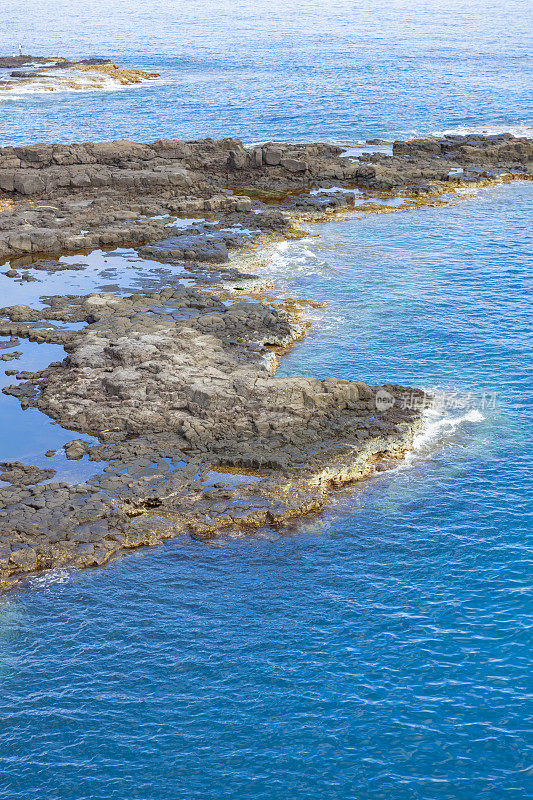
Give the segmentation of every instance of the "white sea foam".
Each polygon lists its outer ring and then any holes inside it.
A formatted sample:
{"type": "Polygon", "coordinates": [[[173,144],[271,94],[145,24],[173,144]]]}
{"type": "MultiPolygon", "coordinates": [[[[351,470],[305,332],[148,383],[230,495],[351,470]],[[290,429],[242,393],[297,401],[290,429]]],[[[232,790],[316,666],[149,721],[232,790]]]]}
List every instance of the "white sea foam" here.
{"type": "Polygon", "coordinates": [[[55,569],[47,570],[37,575],[28,578],[27,583],[33,588],[46,588],[53,585],[63,584],[68,583],[71,577],[71,571],[66,569],[59,568],[55,569]]]}
{"type": "Polygon", "coordinates": [[[476,422],[483,421],[485,418],[478,409],[473,409],[465,414],[456,417],[444,416],[437,410],[430,409],[424,412],[424,424],[422,429],[419,433],[415,435],[413,442],[413,448],[415,452],[420,452],[426,450],[437,442],[442,436],[453,432],[460,426],[466,422],[476,422]]]}
{"type": "Polygon", "coordinates": [[[289,241],[272,244],[262,247],[254,257],[252,261],[246,260],[245,265],[247,271],[251,271],[260,276],[273,282],[278,292],[289,292],[292,296],[294,284],[301,278],[309,279],[314,276],[319,276],[323,278],[337,273],[306,243],[315,243],[315,239],[310,237],[309,240],[303,239],[297,242],[289,241]]]}
{"type": "Polygon", "coordinates": [[[66,70],[52,71],[40,73],[39,77],[25,82],[20,79],[9,80],[3,84],[6,88],[0,91],[0,102],[21,99],[28,96],[61,92],[77,92],[114,91],[135,88],[144,85],[145,81],[137,83],[124,84],[111,76],[101,72],[66,70]]]}
{"type": "Polygon", "coordinates": [[[419,459],[423,458],[440,445],[466,423],[475,423],[483,421],[486,417],[477,409],[472,409],[463,415],[451,416],[437,409],[428,409],[423,412],[424,421],[421,429],[415,436],[413,440],[413,449],[408,453],[400,464],[392,470],[399,472],[413,467],[419,459]]]}
{"type": "Polygon", "coordinates": [[[525,122],[520,122],[513,124],[481,124],[472,126],[462,125],[438,131],[431,132],[431,136],[460,135],[478,134],[487,135],[495,135],[509,133],[516,137],[520,137],[533,138],[533,126],[525,122]]]}

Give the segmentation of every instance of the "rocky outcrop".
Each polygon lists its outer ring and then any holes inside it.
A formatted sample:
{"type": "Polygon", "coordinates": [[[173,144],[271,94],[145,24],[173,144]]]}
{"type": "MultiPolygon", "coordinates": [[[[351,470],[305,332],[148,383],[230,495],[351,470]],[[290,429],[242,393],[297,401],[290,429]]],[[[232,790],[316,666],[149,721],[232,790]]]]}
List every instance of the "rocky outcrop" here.
{"type": "Polygon", "coordinates": [[[229,188],[236,179],[245,176],[261,187],[267,177],[275,178],[282,192],[296,184],[309,185],[318,179],[348,180],[367,186],[384,171],[390,186],[400,186],[412,181],[426,171],[425,179],[439,180],[450,165],[476,165],[482,169],[528,168],[533,160],[533,140],[515,138],[508,134],[491,137],[449,137],[393,143],[393,156],[372,153],[369,163],[354,163],[341,156],[342,147],[323,144],[303,145],[267,144],[260,148],[246,149],[238,139],[186,141],[160,140],[147,144],[125,141],[63,145],[35,145],[0,148],[0,189],[15,195],[47,197],[83,190],[112,188],[124,193],[131,191],[148,193],[154,189],[186,189],[194,186],[194,193],[215,186],[229,188]]]}
{"type": "MultiPolygon", "coordinates": [[[[505,137],[447,137],[394,144],[393,155],[370,153],[349,158],[335,145],[270,143],[246,149],[238,139],[138,143],[125,141],[68,145],[38,145],[0,149],[0,261],[13,260],[4,274],[10,280],[32,280],[29,267],[54,272],[67,267],[58,254],[120,246],[134,247],[140,255],[186,272],[192,286],[185,288],[166,274],[158,288],[124,297],[110,292],[44,298],[42,308],[18,305],[0,309],[0,336],[9,337],[10,350],[22,339],[64,345],[67,357],[36,373],[10,370],[17,382],[3,391],[19,399],[23,408],[36,407],[77,436],[63,447],[67,458],[107,464],[89,482],[76,485],[51,480],[54,472],[12,461],[2,465],[0,493],[0,583],[16,582],[26,572],[58,565],[90,566],[104,562],[120,549],[153,543],[183,531],[202,539],[230,527],[279,524],[289,517],[322,509],[332,487],[368,476],[400,459],[410,447],[428,399],[421,391],[395,385],[375,386],[335,378],[274,377],[279,356],[306,330],[299,304],[238,300],[239,293],[257,297],[266,286],[259,276],[243,274],[228,263],[232,252],[264,239],[301,235],[291,222],[290,212],[315,214],[355,205],[357,193],[371,199],[397,194],[410,199],[441,193],[459,185],[476,185],[502,175],[519,179],[531,176],[532,141],[505,137]],[[81,330],[55,326],[53,322],[84,323],[81,330]],[[78,435],[97,437],[94,445],[78,435]],[[327,190],[310,195],[311,186],[327,190]]],[[[0,355],[14,359],[16,351],[0,355]]]]}
{"type": "MultiPolygon", "coordinates": [[[[276,172],[289,178],[319,171],[323,160],[341,153],[341,148],[326,145],[294,146],[280,145],[275,151],[266,146],[263,150],[247,151],[239,140],[231,139],[216,141],[208,139],[195,142],[161,140],[148,144],[123,141],[66,145],[32,145],[24,147],[0,148],[0,188],[6,192],[25,196],[52,197],[57,194],[80,190],[113,188],[125,193],[132,190],[145,193],[161,188],[186,189],[194,185],[195,191],[210,185],[226,187],[231,182],[231,173],[278,166],[276,172]],[[269,156],[273,151],[281,156],[276,160],[269,156]],[[266,153],[264,162],[257,154],[266,153]]],[[[341,177],[347,172],[344,164],[341,177]]],[[[354,171],[348,166],[348,175],[354,171]]]]}
{"type": "Polygon", "coordinates": [[[45,480],[51,479],[57,472],[53,469],[42,469],[33,465],[27,465],[21,462],[0,462],[0,481],[21,486],[28,486],[33,484],[37,484],[45,480]]]}
{"type": "MultiPolygon", "coordinates": [[[[304,377],[274,378],[277,350],[287,347],[304,332],[301,321],[291,312],[260,302],[225,302],[203,291],[165,288],[157,292],[121,298],[107,292],[75,298],[49,298],[48,305],[56,319],[88,321],[87,327],[71,336],[65,360],[39,372],[17,374],[18,384],[4,390],[73,430],[97,436],[102,444],[94,446],[79,438],[65,445],[66,457],[108,461],[105,471],[84,485],[53,483],[28,488],[26,479],[0,491],[0,580],[14,581],[27,571],[58,565],[88,566],[101,563],[120,549],[155,542],[182,531],[203,539],[231,526],[256,526],[279,523],[294,515],[321,509],[332,486],[365,477],[402,456],[410,446],[426,399],[422,392],[396,386],[374,387],[330,377],[322,380],[304,377]],[[239,473],[241,481],[233,484],[231,473],[239,473]]],[[[19,306],[0,310],[21,335],[48,313],[19,306]]]]}
{"type": "Polygon", "coordinates": [[[0,78],[0,91],[8,92],[25,87],[38,91],[55,91],[68,89],[83,90],[137,84],[158,77],[158,73],[150,72],[137,68],[121,67],[108,59],[97,57],[73,60],[60,57],[38,57],[27,55],[0,57],[0,69],[13,69],[8,78],[0,78]]]}
{"type": "Polygon", "coordinates": [[[142,219],[142,206],[156,205],[156,216],[163,205],[167,213],[194,214],[251,210],[252,204],[282,202],[285,206],[321,210],[349,205],[350,197],[337,194],[312,198],[302,191],[311,187],[335,184],[376,194],[398,192],[414,197],[443,191],[459,182],[468,186],[503,174],[528,178],[532,173],[533,141],[504,135],[491,137],[450,137],[394,143],[394,156],[372,153],[353,158],[344,157],[341,147],[325,144],[300,144],[267,143],[261,147],[245,148],[238,139],[186,141],[160,140],[150,143],[122,141],[65,145],[47,144],[0,148],[0,189],[4,199],[10,198],[13,204],[0,215],[0,261],[20,255],[79,251],[104,245],[149,244],[162,238],[157,220],[142,219]]]}
{"type": "Polygon", "coordinates": [[[458,135],[448,135],[439,139],[417,139],[405,142],[396,140],[393,145],[393,153],[394,157],[405,156],[416,159],[440,158],[457,162],[462,165],[478,165],[485,169],[489,167],[493,168],[516,165],[520,167],[527,167],[533,160],[533,141],[525,138],[516,138],[510,134],[486,135],[469,134],[464,136],[458,135]]]}

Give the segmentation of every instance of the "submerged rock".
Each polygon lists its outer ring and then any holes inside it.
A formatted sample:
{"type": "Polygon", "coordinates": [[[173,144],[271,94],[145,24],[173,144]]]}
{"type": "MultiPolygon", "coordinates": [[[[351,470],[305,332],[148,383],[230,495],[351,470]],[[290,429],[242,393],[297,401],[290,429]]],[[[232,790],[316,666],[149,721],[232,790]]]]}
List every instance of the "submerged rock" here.
{"type": "Polygon", "coordinates": [[[158,73],[149,72],[140,69],[120,67],[109,59],[95,57],[79,60],[75,60],[58,57],[39,57],[27,55],[9,57],[0,57],[0,68],[29,67],[29,69],[15,69],[9,74],[14,80],[0,80],[0,90],[8,92],[28,85],[36,91],[40,90],[48,92],[72,89],[78,90],[103,88],[110,85],[122,86],[140,83],[158,77],[158,73]]]}

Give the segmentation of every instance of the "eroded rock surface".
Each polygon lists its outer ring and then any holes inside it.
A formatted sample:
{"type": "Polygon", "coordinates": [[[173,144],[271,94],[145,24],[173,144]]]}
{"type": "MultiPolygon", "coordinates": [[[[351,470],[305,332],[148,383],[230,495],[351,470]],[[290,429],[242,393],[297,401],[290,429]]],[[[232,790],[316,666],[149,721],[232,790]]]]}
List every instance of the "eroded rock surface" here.
{"type": "Polygon", "coordinates": [[[47,92],[69,89],[82,90],[103,88],[110,85],[125,86],[140,83],[158,77],[158,73],[148,72],[139,68],[122,67],[105,58],[95,57],[84,59],[69,59],[61,57],[48,57],[25,55],[0,57],[0,69],[12,69],[8,76],[0,78],[0,91],[8,92],[25,87],[47,92]]]}
{"type": "MultiPolygon", "coordinates": [[[[149,244],[164,238],[164,214],[202,214],[223,211],[249,212],[254,201],[257,211],[273,201],[302,206],[302,191],[313,186],[339,185],[371,192],[401,192],[419,196],[457,184],[472,184],[502,174],[528,176],[532,175],[533,141],[506,134],[491,137],[467,136],[394,143],[393,156],[375,152],[353,158],[343,156],[343,148],[326,144],[269,144],[247,150],[238,139],[187,141],[161,140],[148,144],[125,141],[77,144],[34,145],[0,148],[0,190],[15,203],[0,216],[0,260],[30,254],[69,252],[128,243],[149,244]]],[[[317,209],[350,205],[350,198],[337,193],[325,197],[307,196],[307,207],[317,209]]]]}
{"type": "Polygon", "coordinates": [[[330,487],[370,475],[401,458],[410,447],[427,399],[420,390],[392,385],[374,387],[329,376],[322,379],[274,376],[278,358],[306,329],[299,304],[268,302],[257,298],[267,286],[260,276],[240,272],[230,263],[231,253],[268,239],[299,235],[291,220],[291,212],[335,210],[353,205],[357,192],[376,197],[385,192],[418,198],[460,184],[477,184],[497,176],[528,177],[531,173],[532,141],[505,137],[453,137],[394,144],[392,156],[376,153],[347,158],[340,147],[323,144],[294,145],[270,143],[247,150],[236,138],[223,140],[89,143],[81,145],[40,145],[0,149],[0,183],[6,204],[0,214],[0,259],[12,259],[5,280],[32,279],[31,270],[52,273],[84,266],[59,260],[59,254],[129,245],[142,256],[186,272],[191,286],[163,276],[157,289],[125,295],[111,291],[43,298],[39,308],[21,304],[0,309],[0,333],[8,350],[22,339],[63,345],[67,357],[38,372],[10,370],[17,382],[3,391],[19,399],[23,408],[35,407],[74,433],[64,448],[67,459],[94,461],[95,477],[79,485],[51,481],[54,472],[14,462],[2,465],[4,486],[0,487],[0,581],[7,584],[27,572],[57,565],[88,566],[102,563],[120,549],[152,543],[184,531],[197,538],[208,537],[231,526],[277,524],[292,516],[322,509],[330,487]],[[323,187],[324,193],[311,195],[310,187],[323,187]]]}
{"type": "MultiPolygon", "coordinates": [[[[275,349],[286,347],[303,333],[302,323],[289,313],[260,302],[223,302],[215,296],[193,290],[163,289],[159,292],[121,298],[109,293],[48,300],[56,318],[88,320],[86,328],[69,336],[66,359],[36,373],[18,373],[18,384],[4,389],[72,430],[96,435],[103,444],[92,446],[78,438],[64,447],[68,457],[108,461],[105,471],[86,484],[73,487],[61,482],[28,489],[22,484],[0,490],[0,549],[4,546],[3,578],[54,564],[98,564],[120,548],[158,540],[185,528],[194,536],[208,536],[231,524],[262,525],[322,507],[329,484],[370,474],[383,459],[399,457],[409,448],[424,399],[422,393],[393,386],[385,387],[393,406],[381,411],[375,387],[336,379],[274,378],[275,349]],[[206,486],[206,477],[214,470],[252,472],[260,480],[233,486],[222,479],[206,486]],[[412,407],[413,391],[420,404],[412,407]]],[[[42,312],[13,306],[0,311],[23,337],[42,312]]]]}
{"type": "Polygon", "coordinates": [[[33,465],[27,465],[21,462],[0,462],[0,481],[26,486],[39,483],[45,480],[51,479],[57,472],[53,469],[42,469],[33,465]]]}

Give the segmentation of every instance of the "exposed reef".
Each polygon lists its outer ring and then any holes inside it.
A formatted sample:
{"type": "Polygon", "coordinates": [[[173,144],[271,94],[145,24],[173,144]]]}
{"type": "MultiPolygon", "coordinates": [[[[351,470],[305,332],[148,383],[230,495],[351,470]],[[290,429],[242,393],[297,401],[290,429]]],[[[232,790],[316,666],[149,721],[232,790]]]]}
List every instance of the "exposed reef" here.
{"type": "MultiPolygon", "coordinates": [[[[54,319],[90,319],[88,326],[65,342],[67,359],[35,374],[19,373],[21,381],[7,390],[60,422],[64,427],[98,436],[102,443],[93,447],[79,439],[69,446],[72,458],[88,457],[109,464],[101,474],[80,487],[59,483],[28,487],[22,479],[7,487],[0,490],[0,565],[5,579],[22,571],[62,564],[88,565],[101,563],[120,548],[157,541],[186,529],[193,537],[207,537],[230,525],[276,524],[291,516],[322,508],[329,485],[369,475],[388,459],[399,459],[410,446],[420,412],[401,400],[413,391],[390,385],[376,397],[378,389],[340,379],[273,378],[272,348],[287,346],[302,334],[301,325],[285,312],[262,303],[238,302],[229,305],[195,290],[164,289],[159,292],[122,298],[103,293],[75,299],[51,298],[54,319]],[[254,476],[234,485],[229,473],[250,474],[254,476]]],[[[23,309],[5,309],[4,313],[20,319],[23,309]]],[[[24,334],[27,321],[11,326],[24,334]]],[[[39,312],[30,314],[34,323],[39,312]]]]}
{"type": "MultiPolygon", "coordinates": [[[[0,200],[18,201],[0,213],[0,260],[28,254],[73,252],[94,247],[158,242],[166,222],[151,218],[169,214],[201,214],[219,210],[247,212],[252,208],[269,210],[273,203],[301,211],[320,212],[354,205],[355,192],[366,192],[369,199],[384,193],[417,199],[498,178],[532,177],[533,141],[502,135],[488,137],[468,136],[395,143],[392,156],[374,152],[352,157],[343,156],[344,148],[327,144],[273,145],[246,149],[238,139],[183,141],[161,140],[148,144],[125,141],[63,145],[39,145],[0,148],[0,200]],[[327,192],[311,195],[307,191],[313,187],[329,188],[333,185],[345,187],[349,193],[327,192]]],[[[282,221],[272,216],[272,224],[282,228],[282,221]]]]}
{"type": "Polygon", "coordinates": [[[0,70],[7,71],[0,79],[0,91],[8,92],[27,89],[43,92],[111,88],[115,86],[127,86],[141,83],[159,76],[158,73],[130,67],[121,67],[108,59],[95,57],[81,60],[75,60],[58,57],[42,57],[26,55],[0,57],[0,70]]]}
{"type": "Polygon", "coordinates": [[[83,264],[67,263],[59,255],[122,246],[134,247],[139,255],[175,270],[175,277],[162,276],[157,287],[130,294],[101,291],[88,294],[43,297],[38,309],[21,304],[0,309],[0,336],[11,351],[22,340],[63,345],[67,357],[36,372],[5,370],[18,381],[2,391],[19,399],[23,408],[35,407],[76,435],[64,448],[67,459],[95,461],[95,476],[83,483],[53,482],[54,471],[11,461],[0,464],[0,582],[7,586],[28,572],[56,566],[100,565],[121,549],[157,542],[183,532],[202,539],[230,527],[270,525],[323,508],[330,488],[371,475],[400,460],[410,448],[429,399],[420,390],[393,385],[375,386],[335,378],[275,377],[279,356],[306,333],[305,302],[264,296],[271,284],[260,275],[237,269],[231,254],[247,252],[268,239],[300,236],[298,218],[354,208],[359,200],[376,205],[396,196],[411,206],[457,187],[532,176],[533,141],[506,136],[449,138],[394,143],[393,156],[379,153],[344,155],[345,149],[327,144],[273,144],[247,149],[237,140],[86,143],[82,145],[40,145],[0,149],[0,181],[4,204],[0,217],[0,257],[6,263],[5,280],[31,280],[33,270],[83,269],[83,264]]]}

